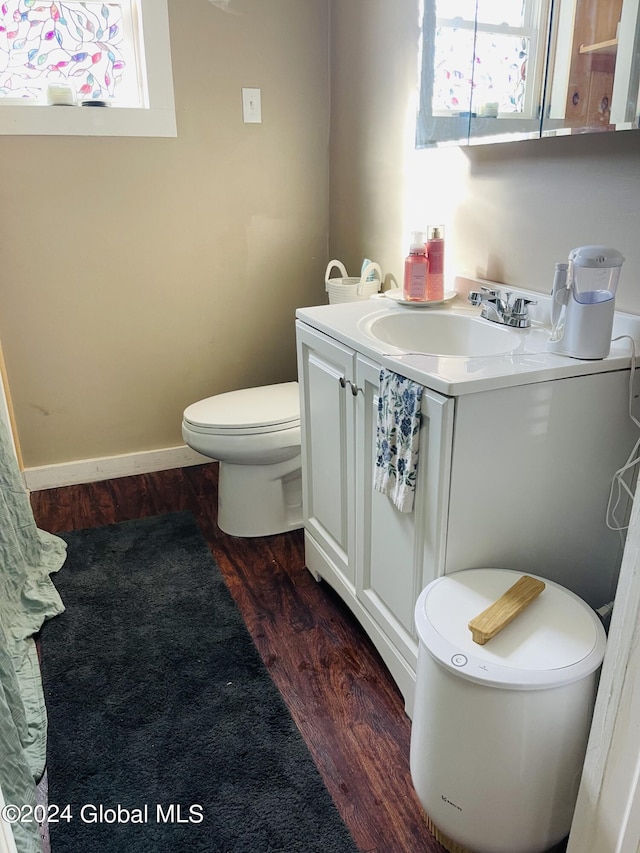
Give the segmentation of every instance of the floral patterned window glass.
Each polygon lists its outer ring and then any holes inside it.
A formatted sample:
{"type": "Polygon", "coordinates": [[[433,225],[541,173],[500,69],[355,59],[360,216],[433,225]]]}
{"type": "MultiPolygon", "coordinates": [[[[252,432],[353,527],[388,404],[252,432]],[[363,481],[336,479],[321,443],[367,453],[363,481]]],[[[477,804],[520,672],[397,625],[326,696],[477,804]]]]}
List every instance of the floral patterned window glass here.
{"type": "Polygon", "coordinates": [[[454,27],[443,26],[437,29],[434,69],[434,85],[433,106],[434,112],[469,111],[488,103],[497,103],[499,113],[524,113],[526,109],[526,72],[531,40],[525,35],[514,35],[454,27]]]}
{"type": "Polygon", "coordinates": [[[136,59],[135,18],[131,0],[119,2],[84,1],[0,0],[0,102],[47,103],[47,90],[54,84],[70,87],[76,101],[100,101],[116,106],[144,107],[143,88],[136,59]]]}
{"type": "Polygon", "coordinates": [[[475,34],[473,29],[459,26],[440,26],[436,28],[432,109],[435,114],[443,112],[468,112],[471,108],[474,46],[475,34]]]}

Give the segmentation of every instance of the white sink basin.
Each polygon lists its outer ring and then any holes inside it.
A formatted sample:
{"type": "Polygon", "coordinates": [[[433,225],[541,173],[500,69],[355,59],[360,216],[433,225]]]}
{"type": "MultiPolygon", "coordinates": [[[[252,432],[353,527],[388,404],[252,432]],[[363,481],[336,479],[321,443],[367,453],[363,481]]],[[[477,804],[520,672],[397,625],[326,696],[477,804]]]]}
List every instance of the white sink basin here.
{"type": "Polygon", "coordinates": [[[476,316],[420,311],[397,310],[367,319],[361,326],[361,331],[384,343],[408,352],[422,353],[445,356],[484,356],[505,354],[520,348],[523,342],[523,331],[492,323],[476,316]]]}

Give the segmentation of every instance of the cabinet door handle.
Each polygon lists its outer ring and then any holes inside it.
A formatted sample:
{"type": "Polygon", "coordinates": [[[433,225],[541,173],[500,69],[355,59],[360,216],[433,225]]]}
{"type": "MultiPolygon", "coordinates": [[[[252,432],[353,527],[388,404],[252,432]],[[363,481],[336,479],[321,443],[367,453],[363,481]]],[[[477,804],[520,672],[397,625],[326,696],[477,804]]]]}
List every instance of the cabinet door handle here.
{"type": "Polygon", "coordinates": [[[344,389],[348,386],[350,386],[352,395],[356,397],[360,390],[357,385],[341,376],[339,380],[340,387],[344,389]]]}

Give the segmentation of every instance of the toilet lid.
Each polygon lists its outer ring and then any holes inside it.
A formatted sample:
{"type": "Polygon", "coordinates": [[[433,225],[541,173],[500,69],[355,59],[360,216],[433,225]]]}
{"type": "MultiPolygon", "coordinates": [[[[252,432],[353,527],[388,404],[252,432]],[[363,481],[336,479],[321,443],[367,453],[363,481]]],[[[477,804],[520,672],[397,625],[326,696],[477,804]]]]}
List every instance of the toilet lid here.
{"type": "Polygon", "coordinates": [[[184,419],[188,424],[205,429],[212,428],[219,430],[244,430],[294,426],[299,423],[300,415],[298,382],[284,383],[239,390],[225,393],[207,398],[192,404],[184,411],[184,419]]]}

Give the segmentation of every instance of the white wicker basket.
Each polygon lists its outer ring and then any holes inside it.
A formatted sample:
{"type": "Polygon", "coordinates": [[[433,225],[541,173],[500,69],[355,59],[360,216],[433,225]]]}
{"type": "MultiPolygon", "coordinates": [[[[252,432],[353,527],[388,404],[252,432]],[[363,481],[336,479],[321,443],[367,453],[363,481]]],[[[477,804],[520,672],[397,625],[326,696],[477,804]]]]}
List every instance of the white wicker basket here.
{"type": "Polygon", "coordinates": [[[371,262],[363,269],[360,277],[349,277],[344,265],[339,260],[332,260],[327,267],[325,275],[325,287],[329,297],[330,304],[364,300],[368,299],[379,291],[382,283],[382,273],[379,265],[371,262]],[[330,278],[330,272],[336,267],[342,276],[335,278],[330,278]]]}

